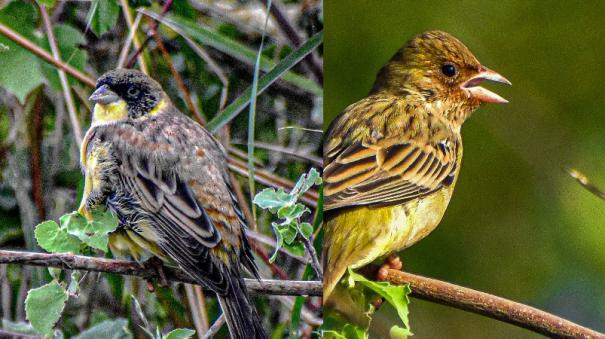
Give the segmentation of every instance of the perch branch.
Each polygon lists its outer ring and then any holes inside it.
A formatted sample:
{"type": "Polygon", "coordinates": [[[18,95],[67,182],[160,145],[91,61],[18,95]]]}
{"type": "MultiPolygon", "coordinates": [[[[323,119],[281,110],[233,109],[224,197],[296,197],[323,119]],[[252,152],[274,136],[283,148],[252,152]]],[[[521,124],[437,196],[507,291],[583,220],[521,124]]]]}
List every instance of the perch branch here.
{"type": "Polygon", "coordinates": [[[489,294],[449,283],[396,270],[389,269],[386,280],[393,284],[410,284],[412,291],[411,296],[421,299],[468,311],[518,326],[550,337],[565,338],[605,338],[605,334],[600,333],[538,309],[489,294]]]}
{"type": "MultiPolygon", "coordinates": [[[[153,268],[143,268],[139,263],[128,261],[83,256],[64,253],[56,254],[0,250],[0,264],[7,264],[11,263],[36,266],[55,267],[66,269],[76,269],[99,272],[115,273],[125,275],[138,276],[148,280],[157,278],[157,271],[153,268]]],[[[287,295],[310,295],[317,296],[322,294],[322,284],[318,281],[293,281],[245,279],[246,286],[252,292],[260,294],[287,295]]],[[[181,270],[168,267],[163,267],[168,281],[197,284],[192,278],[181,270]]]]}

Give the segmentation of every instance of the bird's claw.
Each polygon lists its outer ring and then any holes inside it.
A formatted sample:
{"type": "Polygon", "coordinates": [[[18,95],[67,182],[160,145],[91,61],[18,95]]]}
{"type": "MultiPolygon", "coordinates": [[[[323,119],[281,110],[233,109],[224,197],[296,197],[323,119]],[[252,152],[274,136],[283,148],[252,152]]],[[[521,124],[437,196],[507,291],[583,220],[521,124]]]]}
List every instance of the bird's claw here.
{"type": "MultiPolygon", "coordinates": [[[[158,277],[158,282],[160,287],[167,287],[169,284],[165,273],[163,268],[164,266],[162,260],[156,257],[152,257],[140,265],[145,269],[154,269],[158,277]]],[[[155,288],[151,279],[147,279],[147,287],[150,292],[154,292],[155,288]]]]}

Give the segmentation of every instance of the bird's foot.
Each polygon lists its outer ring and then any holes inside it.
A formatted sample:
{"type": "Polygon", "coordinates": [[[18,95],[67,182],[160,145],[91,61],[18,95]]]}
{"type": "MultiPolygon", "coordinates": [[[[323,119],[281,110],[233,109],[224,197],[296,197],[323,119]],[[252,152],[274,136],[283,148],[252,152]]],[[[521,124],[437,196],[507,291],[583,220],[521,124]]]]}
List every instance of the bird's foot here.
{"type": "MultiPolygon", "coordinates": [[[[145,269],[153,269],[157,273],[159,286],[162,287],[166,287],[169,285],[163,268],[164,266],[162,260],[156,257],[152,257],[140,265],[145,269]]],[[[153,293],[155,290],[152,280],[147,280],[147,287],[149,291],[153,293]]]]}
{"type": "Polygon", "coordinates": [[[385,260],[378,270],[377,275],[376,277],[378,281],[383,281],[387,279],[388,275],[388,269],[398,270],[402,270],[403,266],[403,264],[401,260],[398,255],[394,254],[385,259],[385,260]]]}

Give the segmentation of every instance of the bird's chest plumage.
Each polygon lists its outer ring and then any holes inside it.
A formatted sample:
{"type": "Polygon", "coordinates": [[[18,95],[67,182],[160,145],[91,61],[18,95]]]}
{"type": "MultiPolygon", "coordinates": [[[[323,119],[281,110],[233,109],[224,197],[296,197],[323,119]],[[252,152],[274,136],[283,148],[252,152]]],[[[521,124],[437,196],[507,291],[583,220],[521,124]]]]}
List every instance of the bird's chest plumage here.
{"type": "Polygon", "coordinates": [[[387,207],[391,215],[390,220],[386,228],[389,235],[386,239],[389,244],[385,247],[393,249],[395,253],[413,245],[431,233],[439,224],[445,213],[452,195],[460,170],[462,155],[462,147],[460,144],[457,154],[457,166],[453,176],[449,185],[445,185],[440,189],[421,198],[410,201],[400,205],[387,207]]]}

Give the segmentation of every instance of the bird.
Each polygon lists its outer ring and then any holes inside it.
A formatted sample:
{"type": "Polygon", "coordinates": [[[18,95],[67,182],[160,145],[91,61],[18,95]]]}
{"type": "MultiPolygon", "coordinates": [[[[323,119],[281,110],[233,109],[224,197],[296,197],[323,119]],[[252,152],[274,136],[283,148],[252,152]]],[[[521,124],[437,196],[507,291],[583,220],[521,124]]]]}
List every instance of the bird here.
{"type": "Polygon", "coordinates": [[[100,207],[108,209],[118,218],[119,226],[109,237],[109,247],[114,255],[131,257],[142,263],[148,259],[159,258],[165,264],[179,267],[203,287],[216,293],[232,338],[267,338],[261,319],[247,292],[243,277],[244,268],[258,279],[260,278],[245,232],[246,224],[231,187],[224,147],[207,130],[178,110],[173,104],[159,83],[141,72],[131,69],[115,69],[104,74],[97,80],[95,89],[89,99],[94,104],[92,121],[81,146],[81,166],[85,177],[84,192],[78,212],[90,220],[95,209],[100,207]]]}
{"type": "Polygon", "coordinates": [[[384,268],[398,266],[397,253],[421,240],[436,228],[445,213],[460,171],[463,150],[461,134],[461,126],[482,103],[508,103],[501,96],[478,85],[485,80],[511,85],[505,77],[481,64],[465,45],[452,35],[442,31],[427,31],[412,38],[382,67],[368,96],[350,105],[331,122],[324,140],[324,205],[325,231],[322,253],[324,271],[323,292],[324,308],[335,304],[336,297],[330,297],[348,268],[357,269],[380,259],[386,259],[377,276],[384,276],[384,268]]]}

